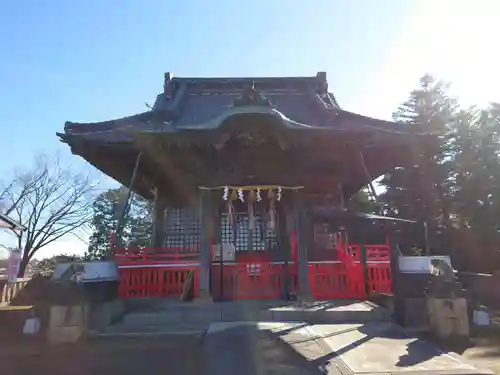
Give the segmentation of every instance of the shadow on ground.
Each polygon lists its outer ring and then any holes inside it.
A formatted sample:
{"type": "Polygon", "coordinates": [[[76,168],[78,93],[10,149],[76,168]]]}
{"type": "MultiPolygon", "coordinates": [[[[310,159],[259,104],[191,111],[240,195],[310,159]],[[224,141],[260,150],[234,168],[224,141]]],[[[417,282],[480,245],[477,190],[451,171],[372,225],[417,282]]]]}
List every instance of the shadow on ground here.
{"type": "Polygon", "coordinates": [[[209,335],[205,337],[204,354],[206,361],[206,375],[231,375],[235,374],[244,375],[268,374],[279,375],[318,375],[324,373],[314,361],[310,361],[295,351],[291,346],[279,338],[285,333],[281,330],[279,336],[267,330],[259,330],[254,327],[237,327],[209,335]]]}

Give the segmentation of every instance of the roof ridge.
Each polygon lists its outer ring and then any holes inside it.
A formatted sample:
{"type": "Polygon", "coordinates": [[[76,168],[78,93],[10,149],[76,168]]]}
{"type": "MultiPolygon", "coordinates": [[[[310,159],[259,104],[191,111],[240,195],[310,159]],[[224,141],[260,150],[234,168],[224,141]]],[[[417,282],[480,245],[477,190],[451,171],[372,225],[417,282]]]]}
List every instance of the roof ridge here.
{"type": "Polygon", "coordinates": [[[173,74],[168,71],[165,75],[165,81],[169,81],[171,80],[178,81],[187,81],[191,80],[196,81],[228,81],[226,80],[244,81],[253,80],[257,81],[274,80],[326,80],[326,72],[319,72],[314,76],[231,76],[209,77],[198,77],[194,76],[188,77],[173,76],[173,74]]]}
{"type": "Polygon", "coordinates": [[[312,88],[321,90],[328,86],[326,78],[326,72],[319,72],[314,76],[306,76],[256,77],[175,77],[168,71],[164,76],[164,93],[167,98],[172,98],[179,87],[184,86],[188,89],[239,89],[247,87],[249,85],[256,86],[256,90],[271,89],[287,89],[298,88],[303,89],[312,88]]]}

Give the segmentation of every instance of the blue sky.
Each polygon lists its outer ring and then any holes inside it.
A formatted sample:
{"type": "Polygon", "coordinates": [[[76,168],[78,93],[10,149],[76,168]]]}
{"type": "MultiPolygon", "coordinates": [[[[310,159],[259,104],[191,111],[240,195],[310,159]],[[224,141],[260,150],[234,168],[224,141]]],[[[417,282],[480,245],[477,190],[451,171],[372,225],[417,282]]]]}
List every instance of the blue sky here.
{"type": "MultiPolygon", "coordinates": [[[[487,17],[494,23],[493,10],[476,9],[481,18],[467,35],[453,38],[453,32],[463,29],[457,22],[474,18],[470,9],[454,2],[443,0],[438,4],[424,0],[330,0],[216,1],[50,0],[4,0],[0,7],[0,123],[5,157],[0,158],[0,172],[4,174],[30,163],[35,152],[69,151],[58,140],[54,133],[62,130],[65,121],[100,121],[144,111],[162,89],[163,73],[168,70],[179,76],[254,76],[315,75],[317,71],[327,71],[330,91],[334,92],[341,106],[368,115],[388,118],[423,73],[430,70],[455,82],[472,102],[499,100],[500,78],[491,74],[499,59],[489,58],[489,66],[470,66],[471,61],[459,69],[456,56],[463,60],[464,43],[472,48],[489,33],[487,17]],[[443,29],[447,40],[456,39],[453,49],[443,48],[443,29]],[[474,68],[475,79],[465,69],[474,68]]],[[[86,169],[75,155],[67,159],[86,169]]]]}
{"type": "Polygon", "coordinates": [[[11,1],[0,13],[0,47],[3,52],[0,61],[0,129],[9,139],[6,151],[15,157],[2,160],[1,170],[10,169],[14,160],[30,161],[30,150],[51,150],[64,147],[58,143],[55,132],[62,130],[65,121],[97,121],[128,115],[145,110],[144,101],[152,103],[156,94],[162,89],[163,72],[170,71],[179,76],[249,76],[272,75],[315,75],[317,71],[327,70],[331,88],[342,104],[355,94],[365,77],[381,63],[385,44],[397,35],[410,5],[409,1],[346,1],[256,1],[250,2],[224,1],[139,1],[115,0],[65,1],[61,0],[27,1],[11,1]]]}

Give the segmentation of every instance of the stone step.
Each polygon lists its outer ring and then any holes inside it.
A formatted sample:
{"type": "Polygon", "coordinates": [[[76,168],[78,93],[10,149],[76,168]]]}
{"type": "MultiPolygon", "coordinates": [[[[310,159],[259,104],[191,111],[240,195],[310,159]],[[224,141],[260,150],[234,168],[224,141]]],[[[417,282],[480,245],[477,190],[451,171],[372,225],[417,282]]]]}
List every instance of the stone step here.
{"type": "Polygon", "coordinates": [[[254,321],[285,322],[295,322],[299,321],[311,323],[352,323],[381,322],[390,320],[390,313],[385,309],[366,303],[360,303],[356,305],[340,306],[334,309],[320,309],[302,308],[294,306],[284,306],[260,309],[256,308],[245,308],[241,305],[222,305],[217,308],[200,306],[183,307],[178,309],[172,308],[165,311],[145,312],[132,312],[125,315],[123,321],[125,326],[139,328],[143,326],[180,325],[205,325],[214,322],[254,321]]]}
{"type": "Polygon", "coordinates": [[[125,324],[122,322],[110,326],[99,332],[89,332],[88,335],[91,338],[98,338],[129,337],[152,336],[177,335],[197,335],[202,336],[208,329],[208,324],[186,325],[174,325],[170,324],[156,325],[148,324],[150,325],[134,326],[125,324]]]}

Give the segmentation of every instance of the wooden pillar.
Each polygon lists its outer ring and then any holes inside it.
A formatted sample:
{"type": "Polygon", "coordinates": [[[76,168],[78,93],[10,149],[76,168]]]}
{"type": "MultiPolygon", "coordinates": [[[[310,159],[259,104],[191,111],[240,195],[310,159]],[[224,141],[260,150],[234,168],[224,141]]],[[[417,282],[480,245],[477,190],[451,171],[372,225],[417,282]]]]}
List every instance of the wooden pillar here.
{"type": "Polygon", "coordinates": [[[211,235],[214,225],[215,208],[212,193],[208,190],[203,190],[199,189],[199,207],[200,229],[200,236],[199,247],[200,255],[199,278],[199,287],[198,302],[202,302],[209,303],[213,301],[210,292],[210,267],[211,269],[210,246],[211,235]]]}
{"type": "Polygon", "coordinates": [[[401,295],[400,287],[399,258],[400,255],[397,244],[394,240],[393,236],[389,235],[390,264],[392,283],[392,289],[394,308],[393,313],[393,317],[397,324],[404,325],[405,323],[405,307],[404,300],[401,295]]]}
{"type": "Polygon", "coordinates": [[[298,257],[298,277],[299,281],[298,292],[298,298],[301,300],[311,300],[312,296],[309,285],[308,266],[308,248],[310,236],[310,220],[307,214],[307,206],[304,201],[302,193],[299,191],[294,191],[294,203],[296,222],[297,243],[298,257]]]}
{"type": "Polygon", "coordinates": [[[290,269],[290,263],[292,260],[292,244],[291,239],[292,235],[296,235],[297,228],[296,227],[295,212],[293,203],[293,199],[287,199],[284,206],[281,207],[281,211],[282,220],[280,220],[280,245],[283,249],[283,259],[285,263],[285,274],[284,297],[286,299],[291,299],[297,297],[291,293],[291,283],[296,281],[292,279],[290,269]]]}
{"type": "Polygon", "coordinates": [[[161,195],[161,191],[159,188],[155,188],[154,196],[153,215],[153,230],[151,244],[152,248],[159,248],[164,247],[165,239],[166,222],[165,218],[166,210],[166,204],[161,195]]]}

